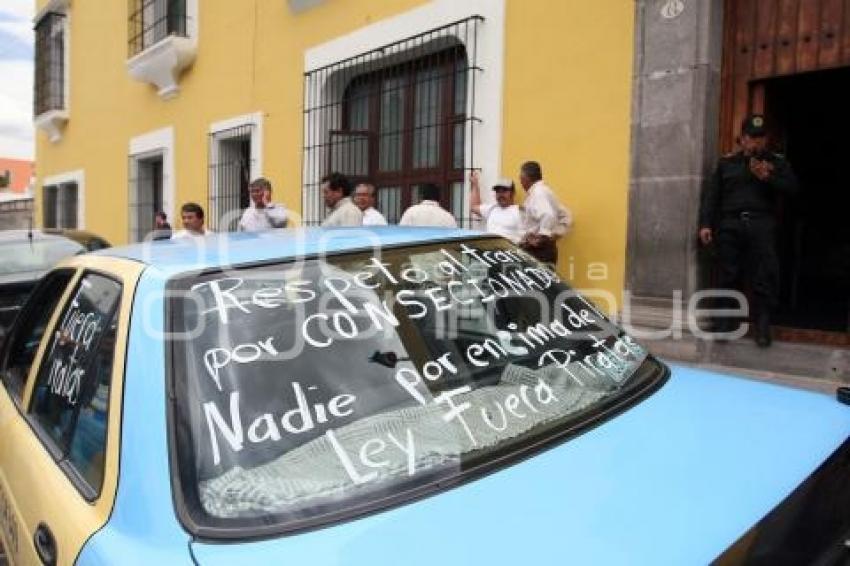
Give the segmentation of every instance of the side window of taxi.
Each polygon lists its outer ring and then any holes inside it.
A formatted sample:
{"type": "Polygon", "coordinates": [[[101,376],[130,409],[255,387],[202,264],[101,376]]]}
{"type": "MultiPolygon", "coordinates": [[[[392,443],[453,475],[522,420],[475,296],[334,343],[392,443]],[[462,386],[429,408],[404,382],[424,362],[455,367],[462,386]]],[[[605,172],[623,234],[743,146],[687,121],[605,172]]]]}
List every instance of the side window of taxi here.
{"type": "Polygon", "coordinates": [[[11,334],[5,352],[2,376],[5,386],[11,397],[20,402],[33,361],[51,316],[75,273],[74,269],[64,269],[50,272],[33,291],[21,312],[11,334]]]}
{"type": "Polygon", "coordinates": [[[29,415],[40,437],[84,495],[91,499],[99,494],[102,483],[106,442],[107,414],[117,328],[118,309],[121,290],[119,283],[107,277],[91,273],[83,276],[60,316],[48,343],[35,381],[29,409],[29,415]]]}

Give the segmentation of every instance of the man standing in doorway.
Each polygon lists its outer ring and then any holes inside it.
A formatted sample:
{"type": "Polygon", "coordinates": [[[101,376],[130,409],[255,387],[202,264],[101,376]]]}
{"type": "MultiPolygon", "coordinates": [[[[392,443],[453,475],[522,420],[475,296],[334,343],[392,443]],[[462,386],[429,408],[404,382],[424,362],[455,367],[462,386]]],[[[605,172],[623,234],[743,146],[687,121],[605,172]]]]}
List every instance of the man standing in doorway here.
{"type": "Polygon", "coordinates": [[[362,226],[363,214],[350,198],[351,190],[350,180],[340,173],[332,173],[322,178],[322,189],[325,205],[331,210],[331,214],[323,221],[322,227],[347,226],[362,226]]]}
{"type": "Polygon", "coordinates": [[[557,238],[565,234],[572,222],[571,213],[559,203],[550,187],[544,183],[540,164],[535,161],[527,161],[520,168],[520,181],[527,194],[524,204],[524,236],[520,246],[539,260],[547,263],[556,264],[558,255],[557,238]]]}
{"type": "Polygon", "coordinates": [[[163,211],[158,211],[155,213],[154,224],[154,230],[151,239],[154,240],[166,240],[172,238],[172,227],[168,222],[166,213],[163,211]]]}
{"type": "Polygon", "coordinates": [[[288,218],[285,208],[281,205],[271,202],[272,184],[265,178],[261,177],[254,180],[249,184],[250,206],[244,212],[239,224],[239,231],[254,232],[286,227],[288,218]]]}
{"type": "Polygon", "coordinates": [[[204,223],[204,211],[202,207],[195,203],[191,202],[184,204],[181,208],[181,218],[184,229],[174,233],[171,239],[192,238],[202,238],[214,232],[205,228],[204,223]]]}
{"type": "Polygon", "coordinates": [[[495,198],[495,203],[482,203],[480,192],[480,176],[478,171],[473,171],[470,177],[470,208],[472,212],[482,217],[486,224],[486,231],[500,235],[517,244],[522,240],[523,234],[522,216],[518,205],[514,203],[515,195],[515,186],[512,180],[506,179],[500,179],[492,187],[495,198]]]}
{"type": "MultiPolygon", "coordinates": [[[[774,212],[777,196],[781,194],[791,195],[797,190],[797,181],[789,165],[783,156],[767,150],[767,140],[764,116],[752,115],[743,120],[739,150],[720,159],[713,175],[702,196],[699,219],[699,239],[704,246],[715,242],[718,265],[717,284],[720,289],[737,289],[743,272],[750,282],[754,301],[753,310],[757,343],[761,348],[771,345],[770,324],[771,312],[778,300],[779,284],[779,266],[775,246],[775,223],[774,212]]],[[[732,331],[729,318],[718,321],[715,331],[732,331]]]]}
{"type": "Polygon", "coordinates": [[[388,225],[385,217],[375,208],[376,202],[376,190],[374,186],[368,183],[361,183],[354,188],[354,203],[363,212],[363,226],[377,226],[388,225]]]}
{"type": "Polygon", "coordinates": [[[422,200],[419,204],[411,206],[406,210],[399,221],[399,225],[404,226],[420,226],[456,228],[457,224],[456,220],[452,214],[440,206],[440,188],[436,185],[432,183],[427,183],[420,186],[420,192],[422,200]]]}

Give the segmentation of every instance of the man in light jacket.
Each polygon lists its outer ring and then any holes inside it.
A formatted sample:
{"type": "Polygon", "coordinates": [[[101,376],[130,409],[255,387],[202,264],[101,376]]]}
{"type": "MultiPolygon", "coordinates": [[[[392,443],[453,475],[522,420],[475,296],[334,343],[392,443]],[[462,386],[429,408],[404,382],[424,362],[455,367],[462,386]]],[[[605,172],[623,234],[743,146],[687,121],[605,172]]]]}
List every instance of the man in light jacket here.
{"type": "Polygon", "coordinates": [[[527,194],[523,205],[524,235],[520,244],[522,248],[539,260],[548,263],[556,263],[558,258],[557,239],[565,234],[572,223],[572,216],[568,209],[560,204],[549,186],[544,183],[540,163],[533,161],[527,161],[520,168],[520,181],[527,194]]]}
{"type": "Polygon", "coordinates": [[[322,227],[347,226],[362,226],[363,213],[351,200],[351,184],[347,177],[340,173],[332,173],[322,178],[322,191],[325,204],[332,212],[322,223],[322,227]]]}

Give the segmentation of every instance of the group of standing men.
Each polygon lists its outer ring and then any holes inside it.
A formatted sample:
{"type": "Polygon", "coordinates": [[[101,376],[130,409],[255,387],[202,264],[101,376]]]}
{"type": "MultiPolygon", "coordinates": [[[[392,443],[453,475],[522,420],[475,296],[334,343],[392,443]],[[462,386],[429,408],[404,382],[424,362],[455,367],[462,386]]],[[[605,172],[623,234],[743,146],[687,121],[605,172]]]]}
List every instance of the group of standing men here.
{"type": "MultiPolygon", "coordinates": [[[[761,346],[770,346],[770,316],[777,303],[779,287],[779,264],[775,248],[775,221],[773,213],[778,194],[794,194],[797,187],[796,178],[784,157],[768,150],[764,116],[751,114],[742,124],[739,150],[720,159],[714,174],[702,196],[699,219],[699,239],[703,245],[715,247],[717,260],[716,286],[723,289],[740,287],[742,276],[748,277],[754,302],[754,315],[757,343],[761,346]]],[[[550,187],[543,181],[541,164],[529,160],[520,167],[519,180],[527,195],[522,206],[516,203],[516,187],[511,179],[500,179],[492,186],[494,202],[484,203],[481,197],[480,178],[476,170],[471,175],[470,209],[485,221],[487,231],[507,238],[543,262],[557,263],[557,241],[572,226],[572,216],[568,208],[559,203],[550,187]]],[[[330,212],[321,226],[385,226],[388,220],[376,209],[377,197],[375,185],[363,182],[354,187],[346,176],[340,173],[331,173],[322,179],[323,200],[330,212]]],[[[239,223],[239,231],[257,231],[286,227],[288,220],[286,208],[271,201],[272,185],[266,178],[257,178],[249,184],[251,204],[244,212],[239,223]]],[[[440,206],[440,187],[429,183],[420,186],[421,201],[405,210],[399,222],[401,226],[457,227],[455,216],[440,206]]],[[[186,203],[180,210],[184,229],[172,234],[164,212],[157,212],[154,239],[206,236],[210,231],[204,227],[204,211],[197,203],[186,203]]],[[[727,318],[718,320],[715,330],[728,332],[734,321],[727,318]]]]}
{"type": "MultiPolygon", "coordinates": [[[[331,210],[331,214],[323,221],[322,226],[326,227],[341,226],[378,226],[389,224],[382,213],[376,209],[377,197],[376,188],[368,183],[362,183],[353,188],[348,178],[339,173],[333,173],[322,179],[322,191],[325,204],[331,210]]],[[[436,185],[429,182],[420,186],[421,201],[405,210],[398,225],[410,226],[457,227],[457,221],[451,213],[440,206],[440,188],[436,185]]]]}
{"type": "MultiPolygon", "coordinates": [[[[512,180],[502,178],[493,185],[494,202],[484,203],[481,197],[479,172],[474,171],[471,176],[470,209],[486,222],[486,231],[504,236],[542,261],[552,263],[557,261],[557,239],[566,234],[573,221],[569,210],[558,202],[550,187],[543,180],[541,165],[531,160],[520,167],[520,184],[527,193],[523,207],[515,203],[516,189],[512,180]]],[[[367,182],[354,186],[342,173],[332,173],[322,178],[322,193],[324,202],[330,213],[321,224],[325,227],[348,226],[372,226],[387,225],[387,220],[376,207],[377,199],[376,188],[367,182]]],[[[259,231],[286,227],[288,220],[287,212],[283,205],[271,202],[272,186],[266,178],[257,178],[249,184],[250,205],[243,213],[238,226],[240,231],[259,231]]],[[[420,202],[406,209],[399,221],[400,226],[457,227],[458,223],[453,215],[440,205],[440,188],[431,182],[419,186],[420,202]]],[[[173,233],[164,213],[157,212],[154,239],[202,237],[212,232],[204,226],[204,210],[197,203],[186,203],[181,208],[181,219],[184,229],[173,233]]]]}
{"type": "MultiPolygon", "coordinates": [[[[523,207],[515,203],[516,189],[513,180],[501,179],[493,185],[494,201],[489,203],[482,202],[479,173],[475,170],[471,175],[470,209],[485,221],[487,231],[507,238],[544,262],[555,263],[557,259],[557,239],[566,234],[572,223],[572,215],[566,207],[559,203],[551,189],[543,180],[542,169],[539,163],[530,160],[520,167],[520,183],[527,194],[523,207]]],[[[353,190],[347,178],[339,173],[333,173],[322,180],[323,198],[331,213],[323,222],[322,226],[368,226],[387,225],[387,220],[376,208],[376,188],[368,183],[358,184],[353,190]]],[[[457,227],[457,222],[453,215],[440,205],[440,188],[431,183],[420,186],[420,202],[407,208],[399,221],[399,226],[457,227]]]]}
{"type": "MultiPolygon", "coordinates": [[[[289,218],[283,205],[271,201],[272,185],[267,179],[260,177],[251,182],[249,186],[250,206],[245,209],[239,223],[239,231],[260,231],[286,227],[289,218]]],[[[156,240],[188,238],[201,238],[214,232],[205,226],[205,216],[203,208],[198,203],[190,202],[181,206],[181,221],[184,229],[172,233],[172,228],[167,220],[167,216],[162,210],[155,213],[155,223],[152,239],[156,240]]]]}
{"type": "Polygon", "coordinates": [[[501,235],[515,243],[541,261],[555,264],[558,256],[557,240],[568,232],[572,225],[572,215],[569,209],[558,201],[551,188],[544,182],[541,165],[534,161],[528,161],[521,166],[519,176],[521,185],[526,192],[526,197],[522,206],[515,203],[516,189],[512,179],[500,179],[492,187],[495,198],[493,203],[482,203],[478,172],[473,172],[471,179],[471,210],[484,219],[487,231],[501,235]]]}

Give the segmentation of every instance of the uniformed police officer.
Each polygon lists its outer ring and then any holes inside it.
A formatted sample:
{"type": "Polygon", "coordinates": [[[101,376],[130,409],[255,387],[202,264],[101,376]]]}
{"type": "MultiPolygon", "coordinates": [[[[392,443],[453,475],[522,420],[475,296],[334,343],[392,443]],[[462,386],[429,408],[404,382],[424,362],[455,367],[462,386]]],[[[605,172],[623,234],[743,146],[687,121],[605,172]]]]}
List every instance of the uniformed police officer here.
{"type": "MultiPolygon", "coordinates": [[[[720,159],[713,176],[702,195],[699,220],[699,240],[705,245],[715,242],[718,262],[718,287],[722,289],[737,288],[742,275],[748,276],[754,301],[753,309],[757,343],[761,348],[771,345],[770,327],[770,315],[778,300],[779,280],[779,267],[775,244],[775,223],[774,212],[777,196],[781,194],[793,194],[797,188],[796,178],[784,157],[768,150],[764,116],[751,114],[743,121],[739,150],[720,159]]],[[[717,330],[727,331],[732,329],[724,325],[717,330]]]]}

